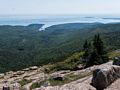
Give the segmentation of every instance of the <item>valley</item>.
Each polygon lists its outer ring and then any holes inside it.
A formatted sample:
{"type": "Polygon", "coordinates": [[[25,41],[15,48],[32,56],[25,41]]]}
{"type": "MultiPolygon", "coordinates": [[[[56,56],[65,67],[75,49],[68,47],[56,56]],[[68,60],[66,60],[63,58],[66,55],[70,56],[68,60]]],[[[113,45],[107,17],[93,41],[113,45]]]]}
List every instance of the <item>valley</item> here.
{"type": "MultiPolygon", "coordinates": [[[[0,26],[0,60],[0,89],[2,90],[3,87],[7,88],[11,88],[11,90],[73,90],[73,88],[76,90],[82,90],[84,87],[84,90],[96,90],[96,87],[93,87],[91,84],[93,76],[94,71],[100,68],[100,70],[105,70],[103,69],[108,68],[108,71],[115,67],[116,69],[116,66],[112,65],[114,61],[115,58],[120,56],[120,50],[119,52],[120,44],[120,24],[118,23],[114,24],[114,23],[105,24],[101,23],[66,23],[68,24],[64,24],[54,25],[45,29],[46,30],[39,31],[39,29],[44,25],[42,24],[33,24],[26,26],[14,26],[6,25],[0,26]],[[86,39],[87,40],[93,43],[93,36],[99,33],[105,45],[105,47],[109,57],[109,62],[99,65],[95,65],[87,67],[84,66],[85,63],[82,60],[84,54],[83,45],[86,39]]],[[[115,88],[114,85],[118,85],[115,83],[119,82],[119,78],[114,84],[114,82],[104,90],[114,90],[111,88],[115,88]]],[[[119,64],[118,62],[115,64],[119,64]]]]}
{"type": "Polygon", "coordinates": [[[48,28],[47,27],[45,31],[39,31],[39,27],[40,28],[42,24],[41,25],[37,24],[35,24],[27,26],[0,26],[0,72],[4,72],[8,71],[13,70],[13,71],[18,70],[32,66],[37,65],[37,66],[46,64],[51,63],[53,63],[65,60],[68,57],[74,53],[79,52],[82,50],[82,46],[84,41],[87,39],[91,39],[96,33],[100,33],[103,39],[106,43],[106,44],[108,51],[119,49],[120,45],[119,39],[120,37],[120,24],[112,24],[90,23],[71,23],[69,24],[65,24],[55,25],[48,28]]]}

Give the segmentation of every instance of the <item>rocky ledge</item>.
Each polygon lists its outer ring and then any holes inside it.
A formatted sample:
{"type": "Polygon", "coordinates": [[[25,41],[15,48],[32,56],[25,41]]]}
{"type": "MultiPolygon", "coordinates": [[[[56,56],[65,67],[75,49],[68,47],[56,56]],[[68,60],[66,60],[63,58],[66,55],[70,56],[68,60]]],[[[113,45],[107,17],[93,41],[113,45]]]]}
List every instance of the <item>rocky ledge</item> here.
{"type": "Polygon", "coordinates": [[[45,74],[43,70],[43,67],[31,67],[20,71],[14,72],[11,71],[6,73],[7,74],[0,74],[0,90],[1,90],[4,88],[2,87],[7,88],[3,90],[100,90],[98,89],[103,90],[120,90],[120,85],[119,87],[120,78],[119,80],[120,74],[120,66],[112,65],[113,62],[112,61],[101,65],[96,65],[85,69],[74,71],[60,71],[49,74],[45,74]],[[51,79],[58,82],[54,82],[54,85],[51,84],[50,79],[51,79]],[[60,82],[62,82],[62,84],[57,84],[60,82]],[[31,86],[34,86],[32,89],[31,86]],[[21,82],[22,80],[22,84],[21,82]]]}
{"type": "Polygon", "coordinates": [[[108,87],[106,86],[108,86],[112,83],[119,78],[120,78],[120,67],[118,66],[112,65],[108,65],[106,66],[108,67],[104,68],[105,67],[97,69],[93,71],[92,85],[98,89],[98,90],[102,90],[106,88],[108,87]]]}

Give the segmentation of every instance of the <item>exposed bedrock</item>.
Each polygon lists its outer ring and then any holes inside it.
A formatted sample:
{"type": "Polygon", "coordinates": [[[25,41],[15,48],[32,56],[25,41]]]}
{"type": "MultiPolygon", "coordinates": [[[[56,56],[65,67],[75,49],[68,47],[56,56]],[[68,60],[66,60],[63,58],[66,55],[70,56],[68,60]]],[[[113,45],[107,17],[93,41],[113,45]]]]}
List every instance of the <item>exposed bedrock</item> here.
{"type": "Polygon", "coordinates": [[[92,84],[95,88],[96,86],[97,90],[102,90],[108,86],[112,83],[117,79],[120,78],[120,66],[110,65],[109,65],[105,67],[102,67],[93,71],[93,76],[91,85],[92,84]]]}

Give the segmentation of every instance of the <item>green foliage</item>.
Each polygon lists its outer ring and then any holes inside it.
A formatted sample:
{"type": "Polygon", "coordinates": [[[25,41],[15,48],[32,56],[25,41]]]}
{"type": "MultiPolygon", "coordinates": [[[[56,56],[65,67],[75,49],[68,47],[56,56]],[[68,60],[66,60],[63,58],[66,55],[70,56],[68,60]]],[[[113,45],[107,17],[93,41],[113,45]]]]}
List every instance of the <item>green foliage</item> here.
{"type": "Polygon", "coordinates": [[[49,73],[61,70],[74,70],[79,64],[83,64],[82,63],[80,60],[80,58],[83,54],[83,52],[79,52],[81,53],[75,53],[66,59],[64,61],[60,62],[50,65],[43,67],[45,68],[45,72],[48,73],[49,73]]]}
{"type": "Polygon", "coordinates": [[[101,38],[100,37],[99,33],[98,35],[94,37],[93,45],[96,50],[97,55],[98,53],[98,58],[99,56],[102,60],[102,61],[98,63],[104,63],[108,61],[108,57],[107,52],[104,46],[104,44],[101,38]]]}
{"type": "Polygon", "coordinates": [[[18,82],[21,86],[27,85],[25,84],[31,83],[31,80],[24,79],[18,82]]]}
{"type": "Polygon", "coordinates": [[[102,61],[99,55],[98,54],[96,49],[94,49],[93,52],[90,53],[91,55],[88,61],[87,60],[86,67],[88,67],[94,65],[103,64],[101,63],[102,61]]]}
{"type": "Polygon", "coordinates": [[[39,82],[37,82],[33,83],[30,88],[31,89],[33,89],[38,88],[46,82],[46,80],[43,81],[39,82]]]}
{"type": "Polygon", "coordinates": [[[66,79],[61,81],[59,80],[55,80],[51,78],[49,80],[51,86],[62,85],[66,83],[66,79]]]}
{"type": "MultiPolygon", "coordinates": [[[[93,65],[98,65],[98,64],[101,64],[104,63],[108,61],[108,56],[107,56],[107,52],[105,51],[105,48],[102,39],[101,39],[99,34],[95,35],[94,39],[93,39],[93,48],[91,48],[91,50],[89,49],[89,50],[87,50],[87,51],[85,50],[85,53],[88,53],[88,55],[86,56],[86,58],[88,58],[88,61],[86,61],[86,67],[88,67],[93,65]],[[90,50],[90,52],[88,53],[88,51],[90,50]],[[93,49],[93,50],[92,49],[93,49]]],[[[84,59],[85,55],[83,56],[84,59]]],[[[87,48],[86,48],[87,49],[87,48]]]]}
{"type": "Polygon", "coordinates": [[[50,85],[54,86],[59,85],[63,85],[67,83],[69,83],[76,80],[83,78],[87,76],[89,76],[93,73],[91,72],[84,72],[86,73],[81,73],[77,75],[73,74],[74,73],[67,74],[65,75],[63,80],[55,80],[51,78],[49,80],[50,85]]]}
{"type": "Polygon", "coordinates": [[[95,35],[95,36],[93,40],[93,45],[94,49],[96,49],[95,53],[96,52],[97,52],[99,56],[100,55],[101,55],[105,53],[104,48],[103,41],[101,39],[99,34],[95,35]]]}
{"type": "Polygon", "coordinates": [[[91,48],[91,43],[89,41],[89,44],[87,40],[86,40],[83,46],[83,49],[84,53],[82,57],[83,61],[83,63],[86,63],[88,60],[90,56],[91,50],[92,46],[91,48]]]}
{"type": "Polygon", "coordinates": [[[78,52],[82,51],[82,47],[84,40],[88,39],[91,40],[92,36],[97,33],[100,33],[103,40],[107,45],[107,50],[111,50],[118,49],[120,48],[120,24],[110,24],[90,23],[69,23],[71,24],[67,24],[55,25],[48,28],[44,31],[38,31],[42,24],[34,24],[26,26],[11,26],[7,25],[3,26],[0,26],[0,72],[4,72],[12,70],[18,70],[32,66],[37,65],[52,64],[58,62],[60,62],[64,60],[71,55],[76,52],[78,52]]]}
{"type": "Polygon", "coordinates": [[[118,50],[110,52],[109,51],[108,55],[110,59],[113,59],[115,57],[119,57],[120,55],[120,51],[116,51],[118,50]]]}
{"type": "Polygon", "coordinates": [[[88,41],[86,40],[83,46],[83,50],[85,51],[89,48],[88,41]]]}
{"type": "Polygon", "coordinates": [[[120,66],[120,62],[119,64],[120,60],[120,56],[116,57],[114,57],[113,60],[113,65],[117,65],[120,66]]]}

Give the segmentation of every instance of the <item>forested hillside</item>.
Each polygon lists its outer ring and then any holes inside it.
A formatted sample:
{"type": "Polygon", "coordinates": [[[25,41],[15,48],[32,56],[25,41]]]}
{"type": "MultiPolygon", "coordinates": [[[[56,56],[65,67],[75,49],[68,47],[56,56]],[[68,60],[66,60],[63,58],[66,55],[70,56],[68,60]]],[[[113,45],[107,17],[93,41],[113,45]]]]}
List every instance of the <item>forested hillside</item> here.
{"type": "Polygon", "coordinates": [[[78,51],[80,51],[84,41],[87,39],[91,40],[92,36],[97,33],[100,33],[106,44],[108,50],[111,50],[120,48],[120,24],[111,24],[91,23],[69,23],[71,24],[66,24],[56,25],[49,27],[44,31],[39,31],[39,28],[42,27],[43,24],[34,24],[27,26],[0,26],[0,72],[5,72],[5,71],[22,69],[30,66],[37,65],[41,65],[61,61],[65,59],[72,54],[78,51]]]}

